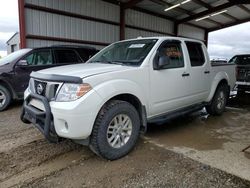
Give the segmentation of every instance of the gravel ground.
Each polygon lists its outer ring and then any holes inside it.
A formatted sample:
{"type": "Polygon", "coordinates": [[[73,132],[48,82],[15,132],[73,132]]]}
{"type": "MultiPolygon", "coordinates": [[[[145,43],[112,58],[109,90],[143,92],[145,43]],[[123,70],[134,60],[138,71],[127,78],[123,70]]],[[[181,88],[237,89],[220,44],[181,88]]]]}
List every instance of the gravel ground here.
{"type": "Polygon", "coordinates": [[[93,154],[87,147],[81,146],[67,140],[57,144],[49,144],[43,137],[38,130],[29,125],[22,124],[19,120],[20,108],[20,104],[12,106],[8,111],[0,113],[0,188],[11,187],[108,187],[231,187],[250,187],[250,182],[244,180],[208,166],[168,150],[159,147],[141,138],[135,149],[127,156],[119,160],[111,162],[100,158],[93,154]]]}

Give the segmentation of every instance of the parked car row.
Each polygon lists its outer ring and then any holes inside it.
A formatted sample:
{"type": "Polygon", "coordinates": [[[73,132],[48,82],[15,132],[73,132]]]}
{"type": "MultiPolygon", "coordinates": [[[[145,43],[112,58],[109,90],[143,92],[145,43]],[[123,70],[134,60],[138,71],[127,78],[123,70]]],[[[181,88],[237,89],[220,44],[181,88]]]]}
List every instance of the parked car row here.
{"type": "Polygon", "coordinates": [[[23,99],[23,94],[25,90],[28,86],[29,81],[31,72],[53,67],[65,65],[83,63],[87,61],[91,57],[99,51],[94,48],[90,47],[76,46],[64,46],[54,46],[41,48],[31,49],[23,49],[13,53],[1,59],[0,60],[0,111],[4,110],[8,107],[12,100],[23,99]]]}
{"type": "Polygon", "coordinates": [[[227,59],[221,59],[223,58],[219,59],[213,59],[212,58],[211,63],[219,63],[223,64],[228,63],[227,59]]]}
{"type": "Polygon", "coordinates": [[[149,37],[122,41],[112,44],[99,52],[95,48],[78,46],[55,46],[32,49],[22,49],[0,60],[0,111],[5,110],[13,100],[25,98],[21,118],[24,123],[32,123],[39,129],[50,142],[57,142],[62,138],[67,138],[81,144],[88,145],[93,152],[109,160],[114,160],[122,157],[132,150],[135,145],[140,133],[146,131],[148,122],[157,122],[195,111],[205,107],[210,115],[222,115],[231,91],[237,86],[238,92],[250,91],[250,55],[236,55],[230,61],[218,60],[209,61],[209,57],[205,46],[201,41],[176,37],[149,37]]]}

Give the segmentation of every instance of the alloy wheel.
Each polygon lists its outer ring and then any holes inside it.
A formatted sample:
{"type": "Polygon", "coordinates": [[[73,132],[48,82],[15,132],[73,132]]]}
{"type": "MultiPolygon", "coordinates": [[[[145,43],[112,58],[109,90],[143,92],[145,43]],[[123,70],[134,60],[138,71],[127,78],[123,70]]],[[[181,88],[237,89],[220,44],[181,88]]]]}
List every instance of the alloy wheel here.
{"type": "Polygon", "coordinates": [[[130,138],[132,133],[132,122],[129,116],[125,114],[118,114],[113,118],[109,124],[107,131],[107,139],[110,146],[114,148],[120,148],[126,144],[130,138]]]}

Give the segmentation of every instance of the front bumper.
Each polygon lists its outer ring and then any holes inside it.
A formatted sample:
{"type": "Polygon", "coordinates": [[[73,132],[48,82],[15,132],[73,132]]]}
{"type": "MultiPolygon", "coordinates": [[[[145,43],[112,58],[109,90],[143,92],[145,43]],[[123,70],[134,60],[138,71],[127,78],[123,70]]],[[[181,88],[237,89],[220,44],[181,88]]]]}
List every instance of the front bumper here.
{"type": "Polygon", "coordinates": [[[58,134],[57,136],[54,126],[53,119],[53,118],[48,100],[44,97],[40,95],[32,93],[30,93],[26,98],[24,101],[23,107],[21,115],[21,119],[24,123],[29,122],[31,122],[33,124],[43,133],[47,140],[49,140],[51,142],[58,142],[59,140],[58,134]],[[45,110],[45,111],[40,110],[30,105],[29,104],[29,103],[31,99],[36,99],[42,102],[44,106],[45,110]]]}
{"type": "Polygon", "coordinates": [[[94,90],[92,90],[78,100],[69,102],[64,102],[48,101],[45,97],[35,94],[26,91],[22,114],[21,118],[24,122],[28,121],[35,125],[44,135],[50,142],[57,142],[61,137],[70,139],[75,140],[85,140],[91,135],[93,126],[95,122],[96,117],[102,105],[103,100],[101,98],[94,90]],[[41,108],[41,105],[35,106],[29,102],[34,99],[39,100],[44,107],[41,108]]]}
{"type": "Polygon", "coordinates": [[[250,82],[246,82],[238,81],[236,83],[238,91],[239,90],[250,91],[250,82]]]}

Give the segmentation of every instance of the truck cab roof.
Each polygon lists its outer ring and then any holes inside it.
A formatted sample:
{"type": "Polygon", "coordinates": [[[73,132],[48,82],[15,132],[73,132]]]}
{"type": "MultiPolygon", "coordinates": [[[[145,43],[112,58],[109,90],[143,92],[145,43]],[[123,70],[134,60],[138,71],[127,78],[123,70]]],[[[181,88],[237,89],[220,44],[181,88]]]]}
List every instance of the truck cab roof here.
{"type": "Polygon", "coordinates": [[[156,37],[139,37],[132,39],[127,39],[122,41],[126,41],[138,40],[145,39],[151,39],[166,40],[176,40],[187,41],[191,41],[200,43],[204,43],[200,40],[194,39],[182,37],[165,36],[158,36],[156,37]]]}

